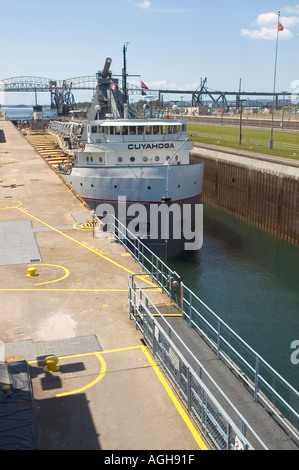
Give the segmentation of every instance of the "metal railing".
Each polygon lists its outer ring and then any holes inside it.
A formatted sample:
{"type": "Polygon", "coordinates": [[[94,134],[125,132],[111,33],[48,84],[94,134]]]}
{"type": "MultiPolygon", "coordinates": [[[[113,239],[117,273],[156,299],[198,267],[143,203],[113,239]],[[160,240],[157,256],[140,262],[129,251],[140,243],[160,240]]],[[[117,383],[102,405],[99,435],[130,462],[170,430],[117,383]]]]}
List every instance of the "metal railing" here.
{"type": "Polygon", "coordinates": [[[174,271],[169,268],[163,260],[156,256],[154,252],[149,249],[144,243],[128,230],[124,224],[123,224],[112,215],[110,215],[107,227],[108,231],[113,234],[117,241],[125,246],[126,249],[132,256],[162,289],[171,297],[172,297],[174,282],[178,282],[180,276],[174,271]]]}
{"type": "MultiPolygon", "coordinates": [[[[111,216],[111,220],[108,230],[114,235],[115,239],[125,247],[142,267],[172,299],[175,285],[180,286],[180,291],[176,300],[181,310],[182,316],[188,321],[190,326],[195,329],[216,352],[217,357],[229,365],[252,393],[256,401],[261,403],[280,423],[299,443],[298,432],[299,417],[298,413],[299,393],[265,361],[186,286],[181,282],[178,274],[172,270],[147,247],[138,239],[118,220],[111,216]]],[[[176,351],[171,342],[170,336],[163,332],[148,309],[149,301],[145,294],[145,288],[138,288],[141,293],[137,302],[136,292],[130,283],[129,291],[130,317],[138,321],[138,326],[143,332],[146,338],[149,334],[161,333],[162,343],[169,343],[170,351],[176,351]]],[[[159,346],[156,336],[149,341],[155,351],[165,346],[159,346]]],[[[183,367],[190,371],[191,369],[186,360],[180,357],[183,367]]],[[[192,380],[198,384],[199,376],[192,371],[192,380]]],[[[225,445],[232,446],[232,441],[226,436],[227,441],[225,445]]],[[[227,417],[229,429],[233,425],[227,417]]],[[[253,436],[259,441],[258,437],[251,431],[253,436]]],[[[203,370],[201,364],[199,370],[203,370]]],[[[180,381],[185,380],[181,376],[180,381]]],[[[243,417],[241,423],[245,423],[243,417]]],[[[172,331],[169,326],[168,332],[172,331]]],[[[238,436],[237,430],[234,435],[238,436]]],[[[176,376],[171,373],[172,378],[176,376]]],[[[159,311],[155,312],[160,315],[159,311]]]]}
{"type": "Polygon", "coordinates": [[[128,291],[129,299],[129,315],[135,322],[137,327],[142,333],[155,358],[172,381],[187,409],[213,446],[218,450],[255,449],[246,436],[251,437],[260,449],[268,449],[262,441],[244,418],[225,395],[206,370],[180,338],[176,332],[162,315],[146,293],[147,288],[140,287],[135,280],[134,275],[129,277],[128,291]],[[216,399],[202,379],[204,375],[223,398],[226,408],[230,408],[238,419],[239,425],[235,424],[231,418],[216,399]],[[195,371],[186,359],[187,355],[191,357],[199,373],[195,371]],[[153,316],[158,315],[160,322],[153,316]]]}
{"type": "Polygon", "coordinates": [[[261,402],[275,417],[281,424],[285,428],[299,441],[297,430],[299,426],[299,415],[297,410],[299,409],[299,393],[224,322],[186,286],[181,282],[181,310],[184,317],[189,323],[194,328],[205,338],[212,348],[216,350],[217,357],[229,365],[237,374],[251,391],[254,396],[255,400],[261,402]]]}

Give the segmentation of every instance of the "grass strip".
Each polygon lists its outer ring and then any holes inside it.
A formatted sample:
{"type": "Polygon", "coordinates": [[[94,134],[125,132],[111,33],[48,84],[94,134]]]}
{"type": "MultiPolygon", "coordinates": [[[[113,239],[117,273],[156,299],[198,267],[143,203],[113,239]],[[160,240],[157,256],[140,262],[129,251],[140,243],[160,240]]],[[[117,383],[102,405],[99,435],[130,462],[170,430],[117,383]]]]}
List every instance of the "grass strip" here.
{"type": "Polygon", "coordinates": [[[299,160],[299,131],[285,131],[273,129],[273,150],[269,149],[270,135],[270,129],[260,129],[245,127],[242,128],[242,135],[241,144],[239,143],[240,135],[240,128],[235,126],[196,124],[188,124],[189,133],[193,135],[196,142],[220,146],[269,155],[299,160]]]}

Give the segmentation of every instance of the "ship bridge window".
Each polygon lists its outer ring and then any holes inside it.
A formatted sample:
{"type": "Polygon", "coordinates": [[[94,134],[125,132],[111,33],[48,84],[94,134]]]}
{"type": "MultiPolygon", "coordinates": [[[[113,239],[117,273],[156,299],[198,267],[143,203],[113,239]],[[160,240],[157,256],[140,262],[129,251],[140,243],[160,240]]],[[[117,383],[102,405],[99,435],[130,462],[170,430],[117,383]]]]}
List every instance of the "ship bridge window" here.
{"type": "Polygon", "coordinates": [[[146,135],[150,135],[151,134],[151,130],[152,130],[151,126],[145,126],[146,135]]]}
{"type": "Polygon", "coordinates": [[[136,126],[131,126],[130,125],[129,130],[130,135],[136,135],[136,126]]]}
{"type": "Polygon", "coordinates": [[[103,134],[108,134],[109,132],[109,127],[107,126],[101,126],[100,128],[100,132],[105,133],[103,134]]]}
{"type": "Polygon", "coordinates": [[[163,125],[161,129],[162,132],[161,133],[165,135],[166,133],[167,135],[167,126],[163,125]]]}
{"type": "Polygon", "coordinates": [[[94,125],[95,126],[91,126],[91,133],[98,133],[98,126],[94,125]]]}
{"type": "Polygon", "coordinates": [[[160,126],[153,126],[153,134],[155,135],[159,134],[160,126]]]}
{"type": "Polygon", "coordinates": [[[115,135],[120,135],[121,131],[121,127],[120,126],[116,126],[115,129],[115,135]]]}
{"type": "Polygon", "coordinates": [[[123,126],[122,129],[122,135],[128,135],[128,126],[123,126]]]}
{"type": "Polygon", "coordinates": [[[144,133],[144,127],[142,126],[138,126],[138,135],[143,135],[144,133]]]}
{"type": "Polygon", "coordinates": [[[114,135],[114,126],[110,126],[112,127],[108,127],[108,132],[110,135],[114,135]]]}

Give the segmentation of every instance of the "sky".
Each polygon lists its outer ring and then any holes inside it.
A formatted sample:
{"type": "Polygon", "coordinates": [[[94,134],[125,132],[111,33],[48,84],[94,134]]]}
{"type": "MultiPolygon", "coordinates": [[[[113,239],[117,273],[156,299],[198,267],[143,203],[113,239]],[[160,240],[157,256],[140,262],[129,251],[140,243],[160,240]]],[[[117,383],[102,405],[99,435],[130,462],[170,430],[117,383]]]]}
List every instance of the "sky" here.
{"type": "MultiPolygon", "coordinates": [[[[298,56],[299,34],[299,0],[252,0],[245,3],[235,0],[203,0],[53,0],[49,1],[41,0],[14,1],[0,0],[0,80],[20,76],[35,76],[59,80],[95,74],[103,68],[107,56],[112,58],[111,71],[118,76],[122,73],[123,61],[123,45],[127,43],[127,70],[129,75],[139,75],[149,88],[160,89],[196,90],[203,79],[207,78],[207,87],[212,90],[237,91],[241,80],[242,91],[273,91],[278,14],[284,29],[278,35],[276,91],[292,91],[299,88],[299,63],[298,56]]],[[[34,103],[34,94],[8,93],[0,92],[0,104],[34,103]]],[[[50,94],[40,93],[39,100],[44,104],[50,101],[50,94]]],[[[139,84],[139,78],[129,76],[128,83],[139,84]]]]}

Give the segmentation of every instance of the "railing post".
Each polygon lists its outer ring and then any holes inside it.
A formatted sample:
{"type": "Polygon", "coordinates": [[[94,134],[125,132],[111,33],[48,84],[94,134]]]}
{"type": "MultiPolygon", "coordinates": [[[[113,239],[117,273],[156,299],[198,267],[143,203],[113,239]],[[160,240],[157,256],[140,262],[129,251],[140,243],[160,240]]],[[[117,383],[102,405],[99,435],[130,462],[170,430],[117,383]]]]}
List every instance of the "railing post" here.
{"type": "Polygon", "coordinates": [[[218,360],[220,356],[221,342],[221,323],[219,319],[218,320],[217,338],[217,358],[218,360]]]}
{"type": "Polygon", "coordinates": [[[189,366],[187,369],[187,408],[190,413],[191,407],[191,376],[189,366]]]}
{"type": "Polygon", "coordinates": [[[189,293],[189,326],[192,327],[192,294],[190,290],[189,293]]]}
{"type": "Polygon", "coordinates": [[[255,374],[255,381],[254,398],[256,403],[258,400],[259,381],[259,365],[260,363],[259,358],[260,357],[256,356],[255,374]]]}
{"type": "Polygon", "coordinates": [[[182,281],[180,287],[181,307],[181,312],[182,316],[184,316],[183,303],[183,301],[184,289],[182,281]]]}

